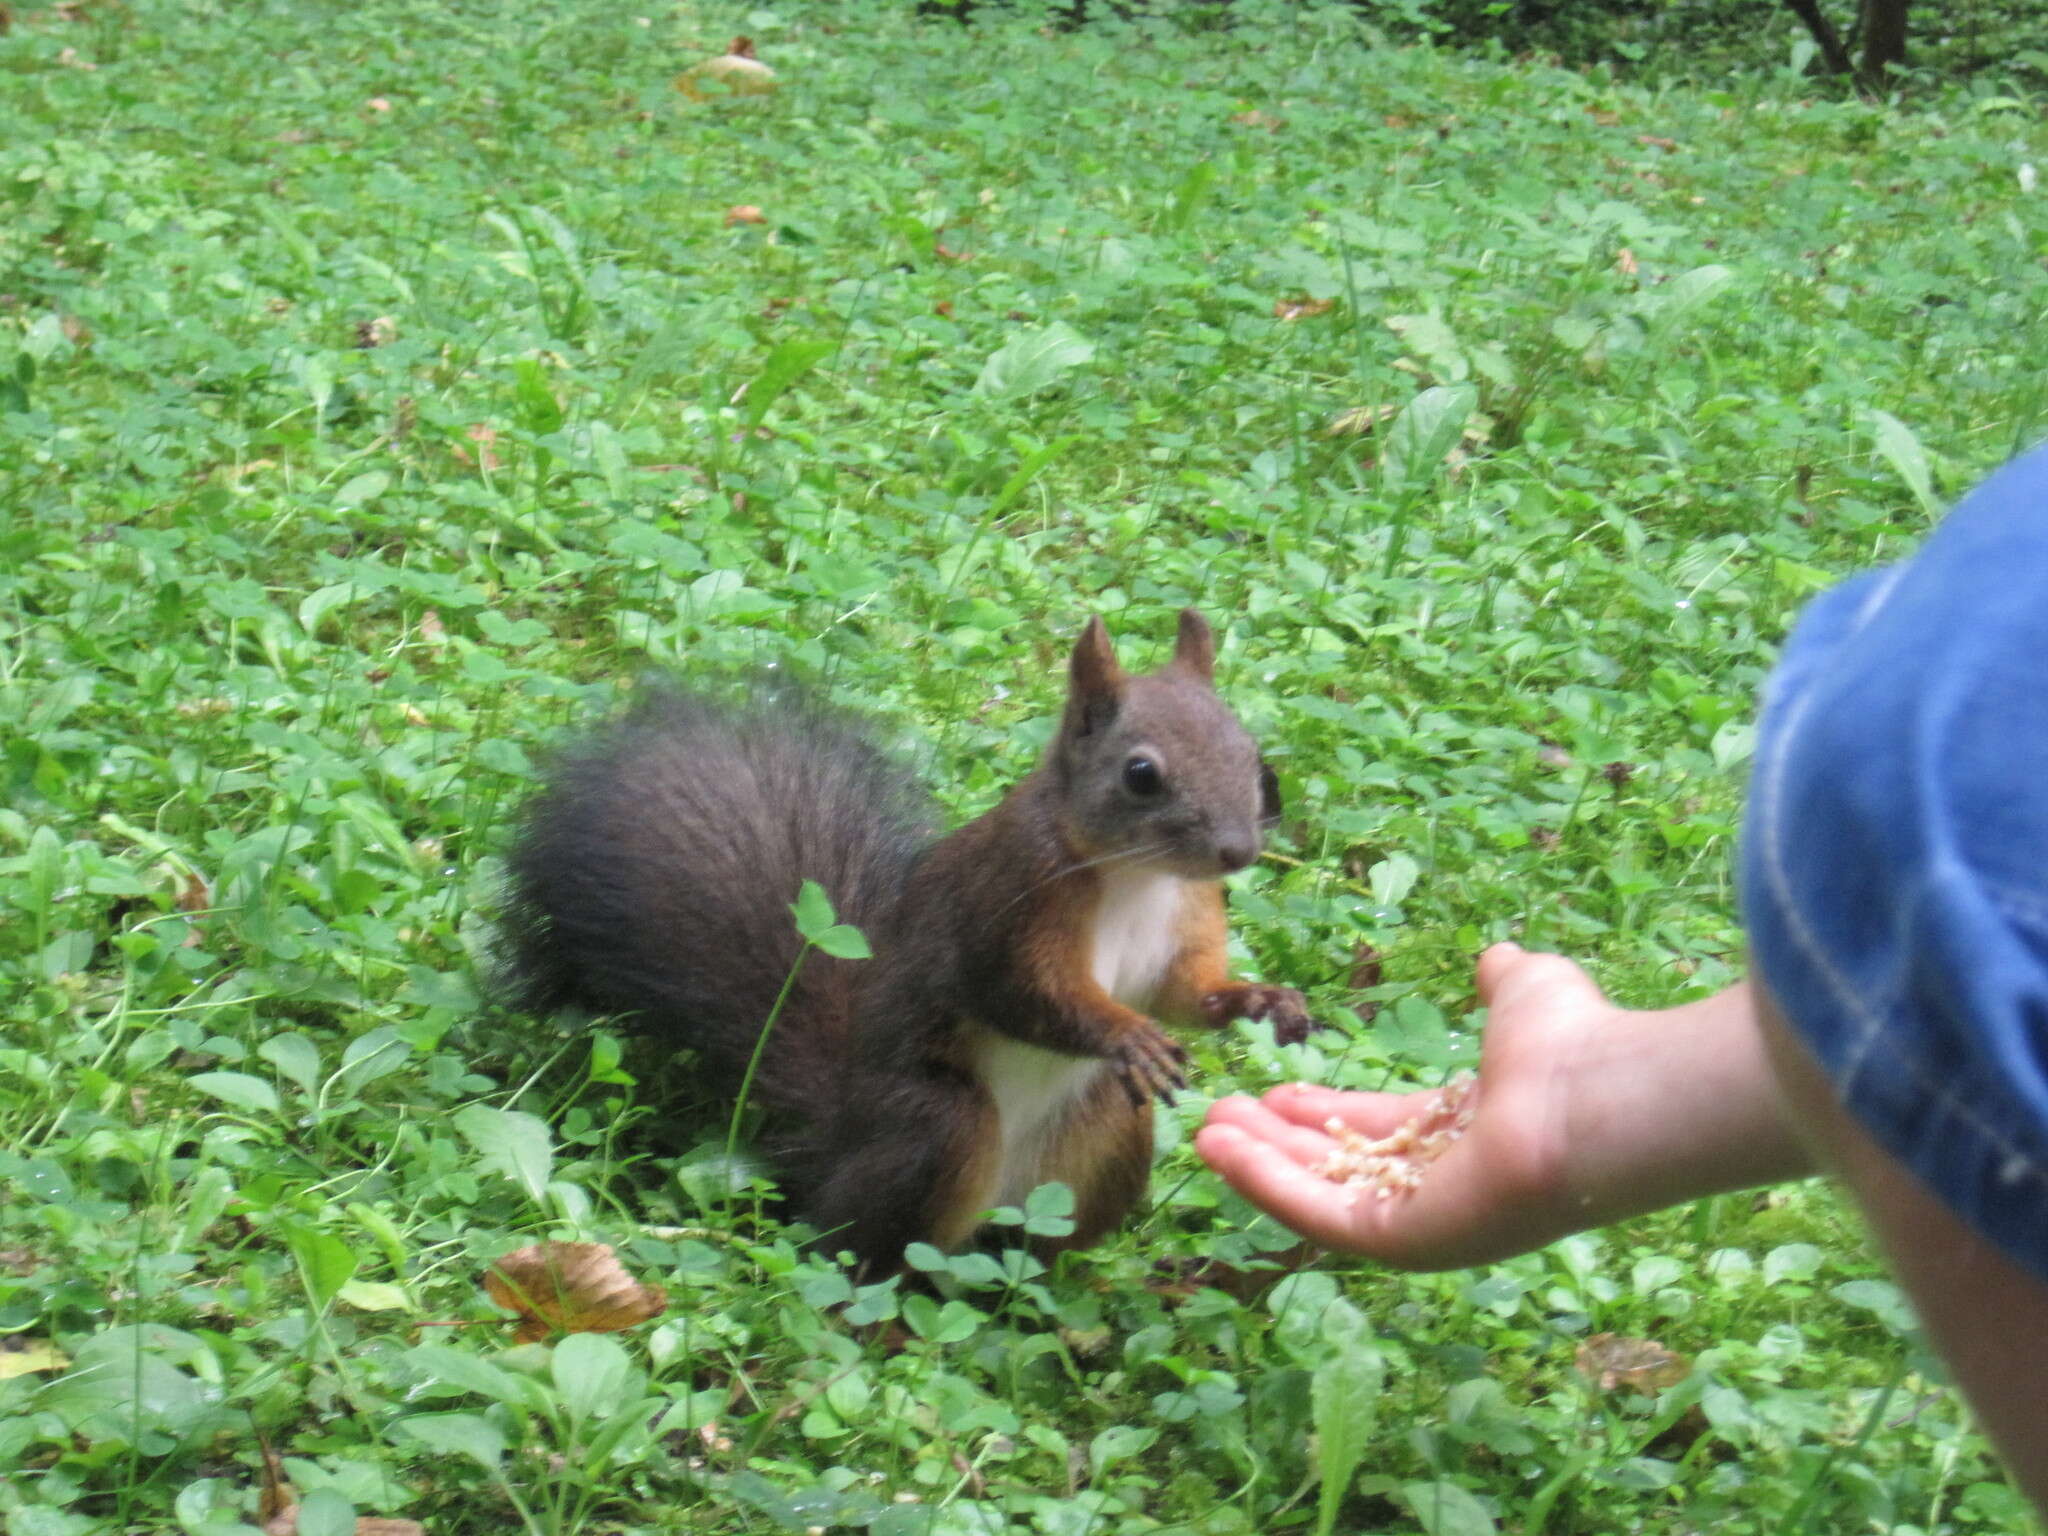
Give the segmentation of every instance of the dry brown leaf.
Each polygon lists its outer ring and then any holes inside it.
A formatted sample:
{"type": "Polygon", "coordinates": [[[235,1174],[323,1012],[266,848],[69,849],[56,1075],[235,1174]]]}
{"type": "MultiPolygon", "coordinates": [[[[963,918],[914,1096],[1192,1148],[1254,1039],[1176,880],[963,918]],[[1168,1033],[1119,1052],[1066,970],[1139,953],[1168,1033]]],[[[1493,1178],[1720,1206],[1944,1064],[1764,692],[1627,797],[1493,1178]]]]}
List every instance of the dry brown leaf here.
{"type": "Polygon", "coordinates": [[[61,1370],[72,1362],[51,1341],[21,1336],[9,1336],[0,1340],[0,1381],[36,1373],[61,1370]]]}
{"type": "Polygon", "coordinates": [[[1355,407],[1339,413],[1325,429],[1327,436],[1364,435],[1371,433],[1377,426],[1398,414],[1399,406],[1393,402],[1377,405],[1355,407]]]}
{"type": "Polygon", "coordinates": [[[174,901],[178,910],[191,914],[209,912],[212,906],[211,892],[205,879],[196,871],[187,866],[173,870],[175,890],[174,901]]]}
{"type": "Polygon", "coordinates": [[[1691,1372],[1691,1361],[1653,1340],[1630,1338],[1602,1332],[1586,1339],[1576,1352],[1575,1367],[1582,1376],[1603,1391],[1628,1390],[1648,1396],[1683,1381],[1691,1372]]]}
{"type": "Polygon", "coordinates": [[[755,205],[735,205],[727,209],[723,223],[728,227],[741,224],[761,224],[766,222],[762,209],[755,205]]]}
{"type": "Polygon", "coordinates": [[[493,472],[501,467],[501,461],[493,447],[498,437],[495,429],[486,424],[477,423],[466,428],[465,437],[478,445],[475,457],[458,445],[451,450],[454,457],[466,467],[479,467],[486,472],[493,472]]]}
{"type": "MultiPolygon", "coordinates": [[[[425,1536],[425,1526],[417,1521],[371,1517],[357,1517],[354,1527],[355,1536],[425,1536]]],[[[298,1536],[298,1503],[290,1503],[260,1527],[266,1536],[298,1536]]]]}
{"type": "Polygon", "coordinates": [[[675,88],[692,100],[707,100],[713,94],[704,87],[711,83],[723,94],[735,96],[763,95],[775,90],[778,82],[774,71],[756,57],[752,40],[744,35],[734,39],[726,54],[704,60],[679,74],[674,81],[675,88]]]}
{"type": "Polygon", "coordinates": [[[967,251],[955,251],[934,238],[933,253],[940,259],[956,263],[965,263],[975,259],[975,253],[967,251]]]}
{"type": "Polygon", "coordinates": [[[1275,318],[1289,322],[1304,318],[1313,318],[1329,312],[1334,306],[1334,300],[1329,298],[1319,299],[1303,296],[1275,300],[1273,311],[1275,318]]]}
{"type": "Polygon", "coordinates": [[[485,1290],[494,1303],[520,1316],[514,1339],[530,1343],[560,1333],[620,1331],[659,1315],[667,1308],[667,1295],[664,1289],[636,1281],[618,1260],[610,1244],[547,1242],[515,1251],[496,1262],[485,1276],[485,1290]]]}
{"type": "Polygon", "coordinates": [[[418,625],[421,638],[429,642],[438,642],[445,638],[445,628],[437,610],[429,609],[423,612],[418,625]]]}
{"type": "Polygon", "coordinates": [[[1619,250],[1615,264],[1617,270],[1622,276],[1634,277],[1638,270],[1638,263],[1631,249],[1624,247],[1619,250]]]}
{"type": "Polygon", "coordinates": [[[1678,145],[1676,141],[1669,138],[1650,135],[1638,135],[1638,143],[1648,147],[1658,148],[1668,152],[1676,152],[1678,145]]]}

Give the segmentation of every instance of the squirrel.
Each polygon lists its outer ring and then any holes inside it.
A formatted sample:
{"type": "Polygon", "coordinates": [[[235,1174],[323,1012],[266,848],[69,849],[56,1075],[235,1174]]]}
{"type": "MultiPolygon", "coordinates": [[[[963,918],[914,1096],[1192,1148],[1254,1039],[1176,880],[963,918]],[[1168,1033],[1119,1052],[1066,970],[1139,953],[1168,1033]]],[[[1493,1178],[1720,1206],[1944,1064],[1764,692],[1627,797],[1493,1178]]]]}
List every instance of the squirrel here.
{"type": "Polygon", "coordinates": [[[1237,1017],[1269,1020],[1281,1040],[1299,1040],[1312,1026],[1299,991],[1229,977],[1221,877],[1252,864],[1280,807],[1277,780],[1213,686],[1214,640],[1205,619],[1184,609],[1172,660],[1151,674],[1126,674],[1098,617],[1073,646],[1062,724],[1041,763],[992,810],[941,838],[929,794],[848,718],[788,695],[733,704],[664,686],[555,765],[529,806],[511,850],[503,954],[507,999],[525,1011],[629,1015],[664,1043],[695,1050],[699,1072],[726,1097],[736,1096],[785,981],[790,986],[749,1094],[765,1116],[763,1145],[798,1215],[870,1273],[893,1273],[912,1241],[954,1251],[973,1239],[989,1207],[1019,1204],[1038,1183],[1063,1180],[1076,1196],[1072,1234],[1039,1250],[1089,1246],[1118,1225],[1144,1192],[1154,1152],[1152,1101],[1184,1086],[1186,1053],[1154,1020],[1218,1027],[1237,1017]],[[804,879],[816,880],[875,951],[863,962],[804,953],[788,907],[804,879]]]}

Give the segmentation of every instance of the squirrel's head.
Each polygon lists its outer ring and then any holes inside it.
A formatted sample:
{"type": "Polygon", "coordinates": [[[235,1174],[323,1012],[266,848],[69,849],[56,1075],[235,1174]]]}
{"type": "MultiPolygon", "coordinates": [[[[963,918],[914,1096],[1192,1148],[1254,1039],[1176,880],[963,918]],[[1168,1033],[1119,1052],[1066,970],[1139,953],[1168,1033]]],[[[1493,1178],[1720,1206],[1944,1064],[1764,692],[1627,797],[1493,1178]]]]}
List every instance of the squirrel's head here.
{"type": "Polygon", "coordinates": [[[1152,674],[1132,675],[1120,668],[1101,618],[1091,618],[1071,654],[1066,710],[1047,765],[1060,787],[1064,831],[1075,855],[1161,869],[1186,878],[1212,879],[1250,865],[1260,851],[1263,825],[1279,815],[1278,787],[1252,739],[1213,689],[1214,640],[1209,625],[1195,609],[1182,610],[1173,659],[1152,674]]]}

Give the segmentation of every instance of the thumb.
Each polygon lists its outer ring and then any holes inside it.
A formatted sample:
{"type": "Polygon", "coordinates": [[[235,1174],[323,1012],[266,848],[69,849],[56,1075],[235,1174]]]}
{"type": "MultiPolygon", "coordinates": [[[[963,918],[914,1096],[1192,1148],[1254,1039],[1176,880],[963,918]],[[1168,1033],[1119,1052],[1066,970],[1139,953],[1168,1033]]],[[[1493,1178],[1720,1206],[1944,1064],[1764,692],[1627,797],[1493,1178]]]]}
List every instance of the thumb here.
{"type": "Polygon", "coordinates": [[[1476,986],[1480,1000],[1492,1011],[1526,1008],[1539,1001],[1549,1007],[1595,1007],[1605,1005],[1607,1000],[1595,982],[1578,964],[1559,954],[1529,952],[1512,943],[1498,943],[1483,951],[1476,965],[1476,986]]]}

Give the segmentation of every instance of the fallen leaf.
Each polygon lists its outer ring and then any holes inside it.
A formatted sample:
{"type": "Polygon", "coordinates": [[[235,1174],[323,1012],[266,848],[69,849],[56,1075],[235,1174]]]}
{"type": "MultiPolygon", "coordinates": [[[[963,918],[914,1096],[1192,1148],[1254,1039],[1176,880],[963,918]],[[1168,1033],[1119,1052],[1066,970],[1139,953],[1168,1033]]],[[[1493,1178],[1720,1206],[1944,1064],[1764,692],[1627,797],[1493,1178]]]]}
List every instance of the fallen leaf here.
{"type": "Polygon", "coordinates": [[[1233,114],[1229,120],[1232,124],[1253,128],[1262,128],[1269,132],[1276,133],[1285,126],[1285,119],[1269,115],[1260,110],[1253,109],[1233,114]]]}
{"type": "Polygon", "coordinates": [[[1616,269],[1622,276],[1634,277],[1638,270],[1638,263],[1631,249],[1624,247],[1619,250],[1615,263],[1616,269]]]}
{"type": "Polygon", "coordinates": [[[61,1370],[72,1362],[50,1341],[20,1336],[8,1336],[0,1341],[0,1381],[36,1373],[61,1370]]]}
{"type": "Polygon", "coordinates": [[[1673,139],[1649,135],[1638,135],[1637,142],[1647,147],[1654,147],[1670,152],[1675,152],[1678,148],[1677,142],[1673,139]]]}
{"type": "Polygon", "coordinates": [[[778,84],[775,72],[757,58],[751,38],[741,36],[734,39],[726,54],[704,60],[679,74],[674,81],[675,88],[693,100],[708,100],[711,94],[704,89],[706,83],[714,83],[726,94],[734,96],[762,95],[774,91],[778,84]]]}
{"type": "Polygon", "coordinates": [[[421,616],[418,627],[421,637],[428,642],[440,642],[445,636],[445,628],[436,610],[428,609],[421,616]]]}
{"type": "Polygon", "coordinates": [[[957,263],[965,263],[975,259],[975,253],[950,249],[934,237],[933,253],[940,259],[957,263]]]}
{"type": "Polygon", "coordinates": [[[757,205],[734,205],[727,210],[724,219],[724,224],[728,227],[743,224],[761,224],[766,222],[764,212],[757,205]]]}
{"type": "Polygon", "coordinates": [[[189,914],[209,912],[212,907],[212,898],[207,882],[198,872],[187,866],[180,869],[174,869],[175,894],[174,899],[177,909],[189,914]]]}
{"type": "Polygon", "coordinates": [[[522,1248],[498,1260],[485,1275],[485,1290],[495,1304],[517,1314],[520,1320],[514,1336],[517,1342],[533,1342],[557,1333],[620,1331],[659,1315],[668,1307],[665,1289],[636,1281],[619,1262],[610,1244],[549,1242],[522,1248]]]}
{"type": "Polygon", "coordinates": [[[501,460],[494,450],[497,434],[494,428],[482,423],[473,424],[465,430],[465,437],[478,445],[475,457],[458,445],[451,450],[454,457],[466,467],[479,467],[486,473],[495,471],[501,467],[501,460]]]}
{"type": "Polygon", "coordinates": [[[389,113],[392,109],[392,104],[389,99],[380,96],[371,98],[365,103],[366,109],[375,113],[389,113]]]}
{"type": "Polygon", "coordinates": [[[1625,1389],[1647,1396],[1683,1381],[1691,1372],[1691,1361],[1653,1340],[1631,1338],[1601,1332],[1586,1339],[1577,1350],[1574,1367],[1587,1380],[1605,1391],[1625,1389]]]}
{"type": "Polygon", "coordinates": [[[1398,414],[1399,406],[1392,402],[1376,405],[1355,407],[1339,413],[1329,424],[1325,431],[1328,436],[1369,434],[1380,424],[1398,414]]]}
{"type": "Polygon", "coordinates": [[[1275,301],[1273,312],[1275,318],[1289,322],[1304,318],[1312,318],[1329,312],[1334,306],[1334,299],[1318,299],[1303,296],[1275,301]]]}

